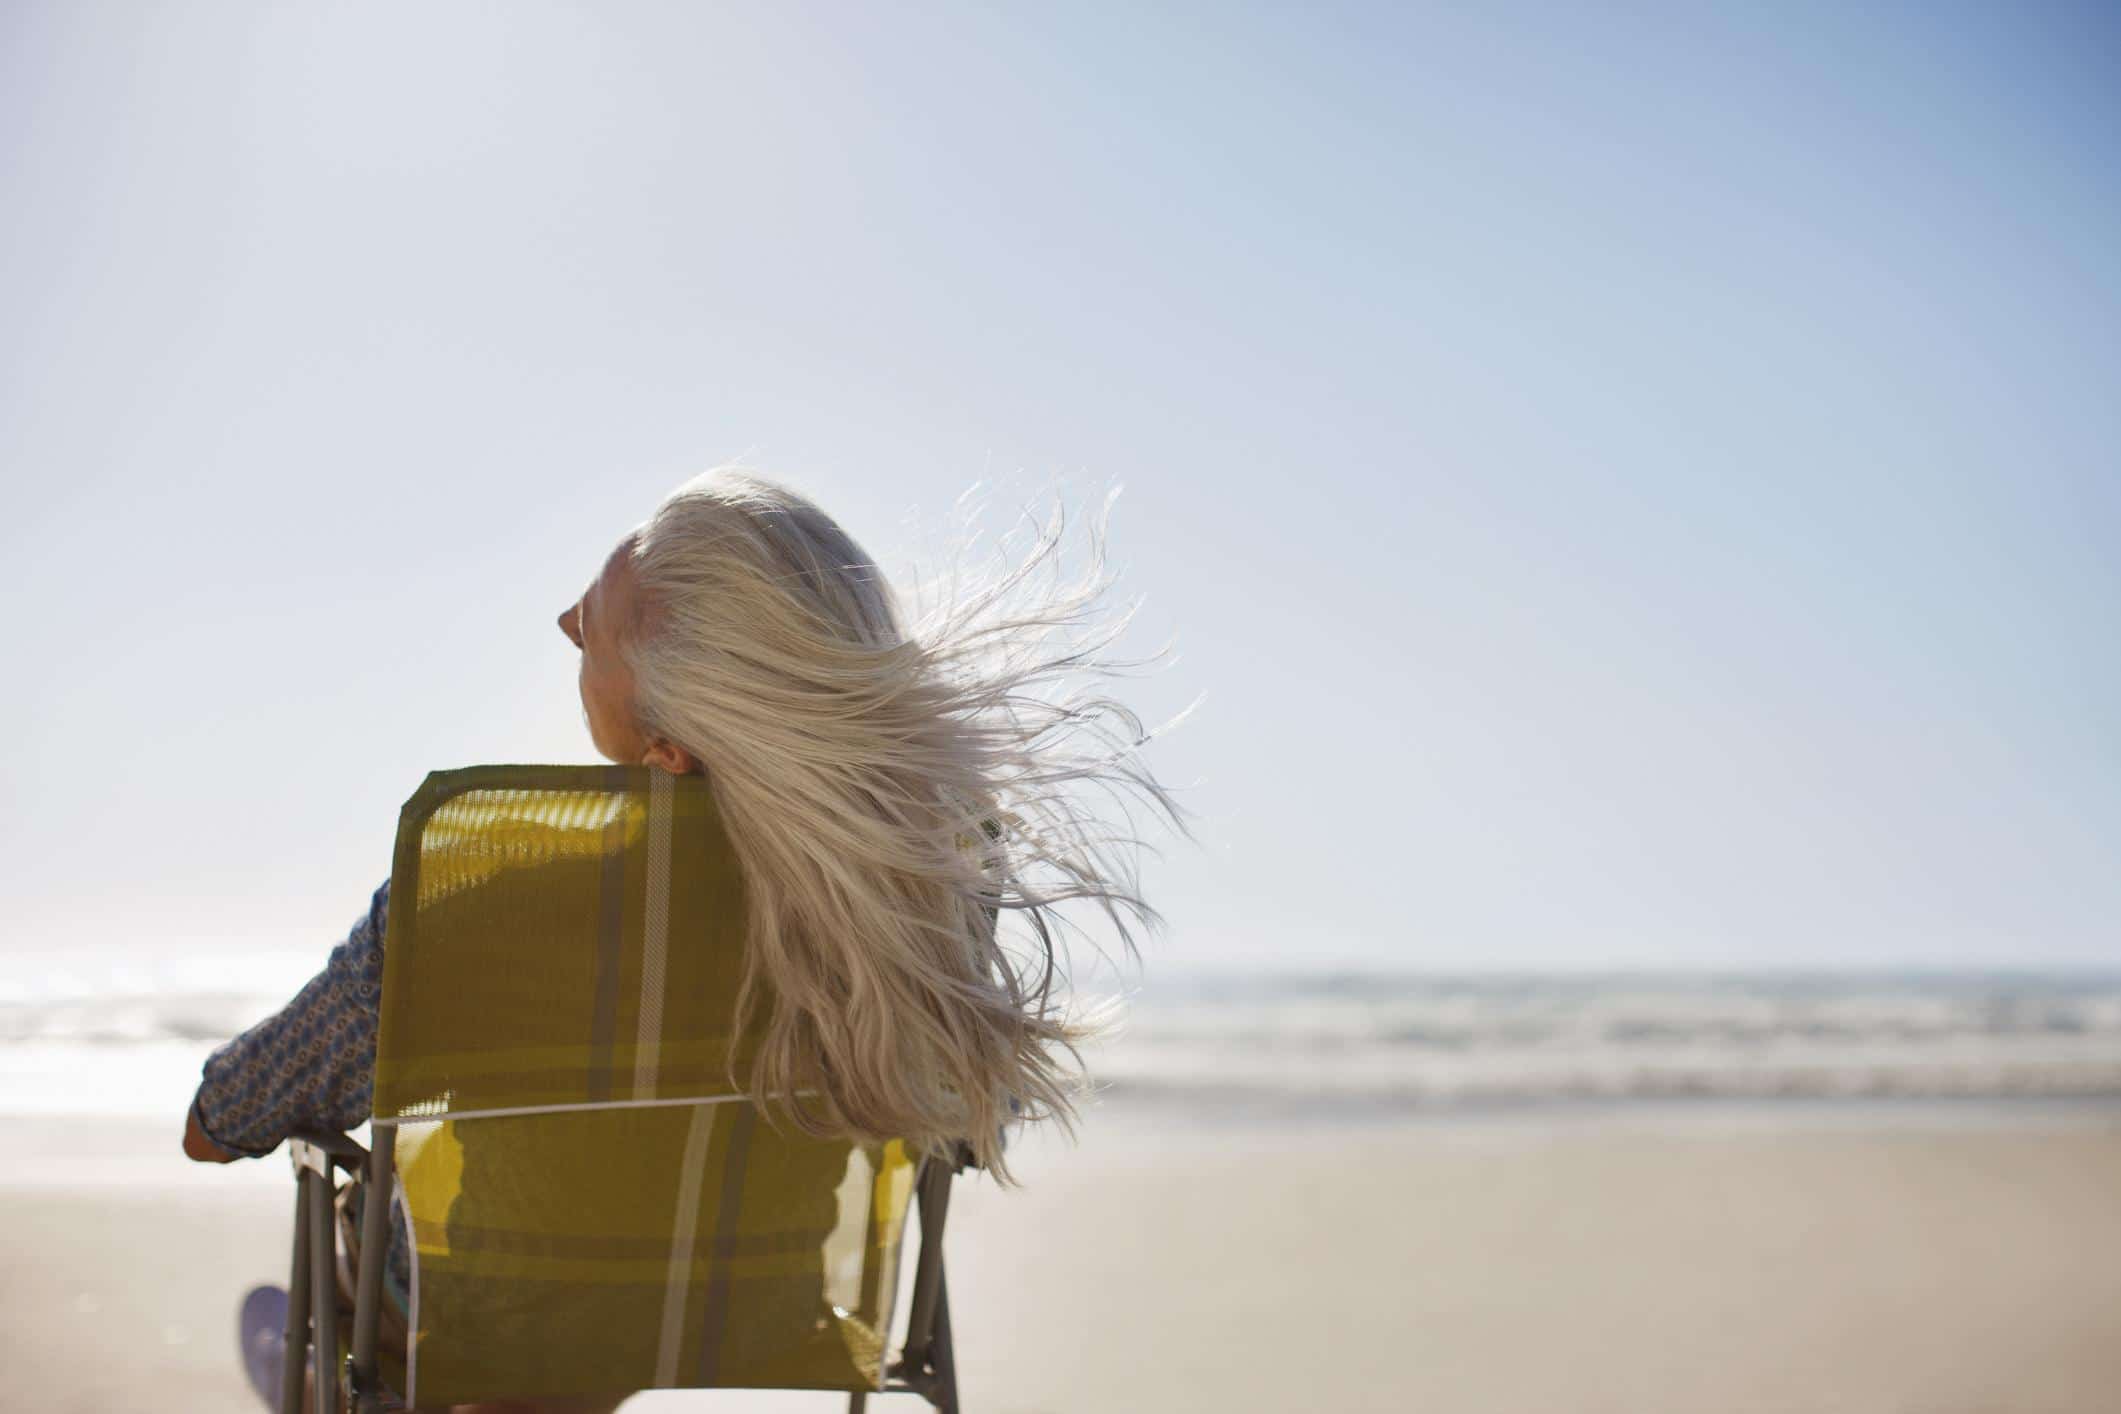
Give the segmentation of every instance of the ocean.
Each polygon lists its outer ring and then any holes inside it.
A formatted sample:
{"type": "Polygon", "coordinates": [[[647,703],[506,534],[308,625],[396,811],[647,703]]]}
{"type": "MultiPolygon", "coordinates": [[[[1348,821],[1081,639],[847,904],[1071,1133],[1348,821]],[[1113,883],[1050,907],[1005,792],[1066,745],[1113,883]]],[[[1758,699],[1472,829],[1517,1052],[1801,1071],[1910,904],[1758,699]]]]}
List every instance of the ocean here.
{"type": "Polygon", "coordinates": [[[1158,979],[1134,992],[1117,1036],[1094,1052],[1098,1077],[1112,1092],[1193,1104],[1224,1102],[1400,1112],[1686,1103],[1691,1101],[2086,1102],[2121,1105],[2121,971],[1672,973],[1427,975],[1380,973],[1158,979]]]}
{"type": "MultiPolygon", "coordinates": [[[[1112,1099],[1210,1111],[1234,1105],[1405,1113],[1503,1107],[1783,1100],[2121,1104],[2121,971],[1939,971],[1432,975],[1399,972],[1221,975],[1155,973],[1118,996],[1088,999],[1110,1011],[1110,1031],[1085,1050],[1093,1080],[1112,1099]]],[[[0,959],[0,1114],[180,1117],[212,1046],[283,1004],[322,958],[279,953],[22,956],[0,959]]]]}

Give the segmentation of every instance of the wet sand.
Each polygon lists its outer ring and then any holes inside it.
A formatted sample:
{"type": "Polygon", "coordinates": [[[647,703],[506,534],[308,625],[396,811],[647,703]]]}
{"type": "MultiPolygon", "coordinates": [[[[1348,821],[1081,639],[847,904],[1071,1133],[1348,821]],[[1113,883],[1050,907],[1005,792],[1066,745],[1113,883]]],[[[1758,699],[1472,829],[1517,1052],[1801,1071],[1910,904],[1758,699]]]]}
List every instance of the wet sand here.
{"type": "MultiPolygon", "coordinates": [[[[2091,1111],[1980,1116],[1772,1110],[1355,1120],[1290,1126],[1243,1115],[1219,1122],[1117,1103],[1092,1118],[1080,1147],[1025,1145],[1023,1190],[960,1184],[948,1243],[966,1409],[982,1411],[1258,1409],[1513,1411],[2102,1410],[2121,1402],[2121,1116],[2091,1111]]],[[[169,1133],[126,1122],[0,1119],[0,1352],[9,1408],[71,1411],[252,1409],[233,1357],[233,1310],[249,1284],[284,1278],[292,1190],[281,1158],[219,1170],[184,1164],[169,1133]]],[[[637,1397],[628,1410],[835,1409],[828,1395],[671,1392],[637,1397]]],[[[910,1395],[871,1408],[921,1408],[910,1395]]]]}

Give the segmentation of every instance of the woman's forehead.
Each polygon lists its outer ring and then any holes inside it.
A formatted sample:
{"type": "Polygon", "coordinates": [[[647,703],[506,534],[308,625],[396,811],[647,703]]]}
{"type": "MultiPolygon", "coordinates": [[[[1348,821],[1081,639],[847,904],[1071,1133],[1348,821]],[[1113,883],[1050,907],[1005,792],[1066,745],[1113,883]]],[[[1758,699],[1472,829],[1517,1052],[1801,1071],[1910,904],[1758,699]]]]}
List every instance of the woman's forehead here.
{"type": "Polygon", "coordinates": [[[635,537],[630,535],[618,544],[607,558],[585,596],[585,619],[598,623],[601,632],[607,635],[622,625],[631,623],[634,617],[635,577],[632,554],[635,537]]]}

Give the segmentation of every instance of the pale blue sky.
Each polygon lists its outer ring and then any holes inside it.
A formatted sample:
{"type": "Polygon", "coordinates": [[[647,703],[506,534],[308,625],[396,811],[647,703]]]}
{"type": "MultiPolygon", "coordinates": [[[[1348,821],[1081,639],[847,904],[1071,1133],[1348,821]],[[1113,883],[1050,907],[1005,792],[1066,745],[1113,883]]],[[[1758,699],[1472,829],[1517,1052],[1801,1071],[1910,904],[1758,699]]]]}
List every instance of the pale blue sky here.
{"type": "Polygon", "coordinates": [[[1140,694],[1151,714],[1208,699],[1154,758],[1199,812],[1201,836],[1148,874],[1174,925],[1152,963],[1412,967],[2110,962],[2119,959],[2121,470],[2117,24],[2100,6],[938,6],[13,4],[0,10],[0,574],[16,648],[0,715],[1,948],[331,941],[386,871],[396,808],[428,768],[492,759],[587,759],[569,649],[550,625],[613,540],[684,476],[737,454],[813,493],[893,568],[932,551],[951,500],[979,479],[1018,499],[1057,479],[1083,501],[1122,482],[1114,537],[1150,641],[1174,634],[1182,660],[1140,694]]]}

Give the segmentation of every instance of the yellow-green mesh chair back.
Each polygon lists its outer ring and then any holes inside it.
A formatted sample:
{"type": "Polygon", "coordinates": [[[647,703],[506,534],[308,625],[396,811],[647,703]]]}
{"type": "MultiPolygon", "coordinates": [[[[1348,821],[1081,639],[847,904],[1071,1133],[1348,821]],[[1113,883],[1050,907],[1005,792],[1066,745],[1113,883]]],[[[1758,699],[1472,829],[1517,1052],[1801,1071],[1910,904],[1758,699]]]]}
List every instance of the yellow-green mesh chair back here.
{"type": "Polygon", "coordinates": [[[904,1145],[809,1140],[754,1109],[739,1087],[755,1040],[732,1029],[745,935],[742,879],[706,782],[642,768],[484,767],[432,775],[403,810],[394,860],[374,1098],[376,1123],[397,1132],[400,1220],[410,1227],[414,1260],[407,1400],[437,1405],[486,1398],[712,1386],[851,1390],[879,1388],[913,1165],[904,1145]]]}

